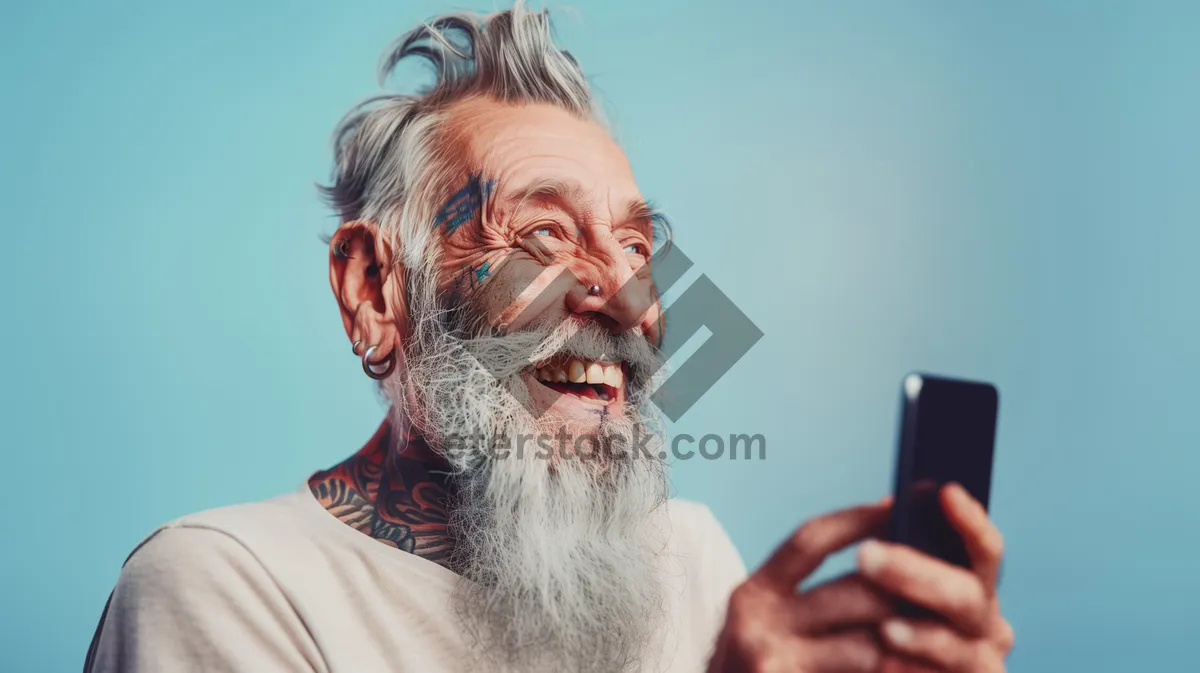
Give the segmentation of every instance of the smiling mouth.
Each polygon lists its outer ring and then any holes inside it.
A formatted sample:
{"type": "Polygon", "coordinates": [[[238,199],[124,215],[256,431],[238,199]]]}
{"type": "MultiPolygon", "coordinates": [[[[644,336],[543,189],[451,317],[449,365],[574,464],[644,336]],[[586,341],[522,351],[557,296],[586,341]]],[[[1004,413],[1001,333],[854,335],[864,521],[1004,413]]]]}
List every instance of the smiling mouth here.
{"type": "Polygon", "coordinates": [[[624,388],[625,374],[622,363],[608,363],[571,358],[548,362],[534,369],[534,378],[543,385],[561,394],[570,395],[583,400],[607,404],[619,399],[624,388]]]}

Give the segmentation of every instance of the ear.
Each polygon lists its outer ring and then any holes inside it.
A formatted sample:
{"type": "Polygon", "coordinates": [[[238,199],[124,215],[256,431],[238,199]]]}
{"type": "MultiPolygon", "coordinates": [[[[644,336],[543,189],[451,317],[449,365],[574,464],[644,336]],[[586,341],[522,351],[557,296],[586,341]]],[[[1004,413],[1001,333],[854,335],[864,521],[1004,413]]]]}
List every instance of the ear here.
{"type": "Polygon", "coordinates": [[[376,347],[371,356],[371,362],[382,362],[393,350],[398,359],[402,357],[400,347],[408,332],[407,308],[405,302],[404,272],[389,243],[380,234],[378,224],[365,221],[352,221],[344,224],[335,232],[330,243],[330,283],[340,310],[346,332],[355,353],[361,356],[371,345],[376,347]]]}

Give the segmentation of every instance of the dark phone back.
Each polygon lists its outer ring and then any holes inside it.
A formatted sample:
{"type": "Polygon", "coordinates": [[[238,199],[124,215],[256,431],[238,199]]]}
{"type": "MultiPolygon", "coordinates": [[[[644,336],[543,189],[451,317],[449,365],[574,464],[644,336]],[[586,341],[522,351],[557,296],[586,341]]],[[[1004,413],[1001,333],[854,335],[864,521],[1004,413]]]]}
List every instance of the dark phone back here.
{"type": "Polygon", "coordinates": [[[938,497],[939,488],[949,482],[958,482],[986,508],[989,502],[998,406],[998,391],[988,383],[946,378],[914,373],[905,378],[902,385],[901,425],[894,488],[895,501],[890,526],[890,539],[916,548],[926,553],[964,567],[969,566],[969,559],[960,537],[946,518],[938,497]]]}

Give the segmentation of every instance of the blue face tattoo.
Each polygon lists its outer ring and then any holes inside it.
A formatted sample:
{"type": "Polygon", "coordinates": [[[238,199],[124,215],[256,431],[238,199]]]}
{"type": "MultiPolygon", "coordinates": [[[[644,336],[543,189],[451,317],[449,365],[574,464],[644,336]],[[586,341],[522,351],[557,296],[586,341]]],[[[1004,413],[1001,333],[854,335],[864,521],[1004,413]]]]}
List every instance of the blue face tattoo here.
{"type": "Polygon", "coordinates": [[[450,235],[458,228],[481,212],[496,184],[496,180],[483,180],[480,173],[473,173],[469,177],[465,185],[451,196],[435,217],[434,227],[445,227],[445,234],[450,235]]]}

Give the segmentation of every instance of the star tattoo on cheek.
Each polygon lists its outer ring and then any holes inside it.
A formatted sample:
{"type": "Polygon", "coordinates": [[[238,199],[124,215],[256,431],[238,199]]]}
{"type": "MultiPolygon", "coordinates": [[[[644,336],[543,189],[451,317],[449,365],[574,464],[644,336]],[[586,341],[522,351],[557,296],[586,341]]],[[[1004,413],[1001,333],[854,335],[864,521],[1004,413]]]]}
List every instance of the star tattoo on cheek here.
{"type": "Polygon", "coordinates": [[[488,277],[490,273],[490,261],[485,261],[473,271],[473,283],[477,285],[483,283],[488,277]]]}
{"type": "Polygon", "coordinates": [[[464,264],[460,266],[460,272],[455,284],[460,291],[465,289],[474,290],[478,289],[489,279],[492,274],[492,265],[490,260],[486,260],[478,264],[473,265],[469,264],[464,264]]]}

